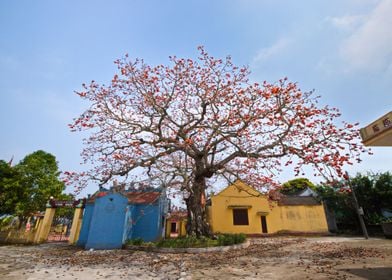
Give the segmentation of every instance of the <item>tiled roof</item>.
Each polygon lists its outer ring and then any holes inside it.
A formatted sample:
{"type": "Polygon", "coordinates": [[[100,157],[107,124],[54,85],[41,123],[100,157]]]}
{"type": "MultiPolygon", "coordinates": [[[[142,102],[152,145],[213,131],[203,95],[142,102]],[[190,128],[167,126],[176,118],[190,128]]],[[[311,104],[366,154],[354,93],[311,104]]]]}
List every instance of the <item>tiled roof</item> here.
{"type": "Polygon", "coordinates": [[[284,206],[301,205],[319,205],[321,204],[317,199],[312,196],[281,196],[283,197],[279,200],[278,205],[284,206]]]}
{"type": "Polygon", "coordinates": [[[169,214],[168,219],[182,219],[187,218],[187,211],[185,210],[181,211],[174,211],[169,214]]]}
{"type": "Polygon", "coordinates": [[[99,191],[95,193],[92,196],[87,199],[87,203],[92,203],[96,200],[94,199],[105,196],[108,194],[108,191],[99,191]]]}
{"type": "MultiPolygon", "coordinates": [[[[161,194],[161,192],[157,191],[145,191],[147,192],[139,191],[128,191],[120,193],[128,198],[128,203],[133,204],[148,204],[153,203],[157,200],[158,200],[161,194]]],[[[109,194],[109,191],[99,191],[94,194],[88,199],[88,203],[92,203],[95,202],[95,199],[101,197],[105,196],[109,194]]]]}
{"type": "Polygon", "coordinates": [[[160,192],[127,192],[125,193],[128,199],[128,202],[132,204],[148,204],[153,203],[157,200],[158,200],[161,194],[160,192]]]}

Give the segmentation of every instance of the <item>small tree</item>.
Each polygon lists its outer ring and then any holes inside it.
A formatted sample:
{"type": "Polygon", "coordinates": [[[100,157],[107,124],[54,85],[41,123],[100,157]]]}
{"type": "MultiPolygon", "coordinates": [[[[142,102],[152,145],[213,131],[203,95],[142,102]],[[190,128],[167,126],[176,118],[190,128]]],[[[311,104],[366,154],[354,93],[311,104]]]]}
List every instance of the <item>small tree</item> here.
{"type": "MultiPolygon", "coordinates": [[[[383,220],[382,210],[392,209],[392,175],[388,172],[378,174],[358,174],[350,179],[358,201],[358,204],[364,209],[364,218],[367,224],[376,224],[383,220]]],[[[346,181],[340,181],[330,186],[320,185],[315,189],[327,205],[329,209],[333,210],[336,215],[336,220],[341,230],[342,229],[351,229],[357,227],[359,231],[359,227],[358,220],[355,206],[353,202],[351,191],[348,187],[346,181]]]]}
{"type": "Polygon", "coordinates": [[[27,156],[15,166],[6,168],[4,162],[0,162],[0,170],[6,170],[6,172],[0,172],[0,185],[5,192],[1,195],[2,204],[5,208],[0,210],[8,213],[18,215],[21,219],[37,211],[45,210],[45,206],[50,196],[59,197],[65,188],[64,184],[59,178],[60,173],[58,167],[55,157],[49,153],[39,150],[27,156]]]}
{"type": "Polygon", "coordinates": [[[311,188],[309,189],[315,190],[316,187],[309,179],[305,178],[298,178],[296,179],[290,180],[285,183],[283,183],[281,190],[280,188],[281,193],[286,194],[294,194],[306,189],[307,188],[311,188]]]}
{"type": "Polygon", "coordinates": [[[44,210],[47,202],[50,196],[56,197],[62,193],[65,188],[64,183],[59,178],[60,173],[58,167],[55,156],[40,150],[26,156],[20,163],[15,166],[19,174],[19,184],[23,186],[24,193],[23,194],[23,199],[16,204],[16,213],[20,216],[25,216],[37,211],[44,210]]]}
{"type": "Polygon", "coordinates": [[[378,174],[358,174],[352,178],[351,182],[352,184],[359,203],[363,208],[365,212],[365,218],[367,222],[374,223],[382,217],[382,210],[387,210],[392,211],[392,175],[388,172],[378,174]]]}
{"type": "Polygon", "coordinates": [[[19,178],[17,170],[8,163],[3,160],[0,160],[0,214],[11,214],[15,213],[15,206],[20,199],[23,193],[23,189],[19,182],[19,178]]]}
{"type": "Polygon", "coordinates": [[[68,172],[67,183],[76,185],[78,189],[83,188],[91,178],[105,184],[119,176],[132,181],[143,181],[179,190],[185,199],[188,211],[188,234],[210,235],[205,213],[205,192],[215,179],[222,177],[230,181],[239,177],[256,187],[267,189],[276,185],[274,178],[281,170],[281,166],[293,166],[295,173],[300,174],[304,165],[311,164],[317,173],[329,178],[342,175],[343,166],[359,160],[360,153],[365,151],[359,141],[359,133],[356,125],[346,123],[337,128],[335,119],[341,115],[336,108],[317,106],[317,98],[310,92],[303,92],[295,84],[283,79],[276,83],[251,83],[248,78],[250,73],[247,67],[238,67],[233,64],[230,57],[219,59],[210,56],[203,48],[199,48],[201,54],[197,60],[170,57],[171,66],[149,66],[141,60],[130,61],[127,56],[115,62],[119,69],[109,85],[100,85],[93,81],[77,94],[91,104],[70,126],[73,131],[90,130],[91,134],[85,141],[86,146],[82,153],[84,160],[94,165],[90,171],[79,173],[68,172]]]}

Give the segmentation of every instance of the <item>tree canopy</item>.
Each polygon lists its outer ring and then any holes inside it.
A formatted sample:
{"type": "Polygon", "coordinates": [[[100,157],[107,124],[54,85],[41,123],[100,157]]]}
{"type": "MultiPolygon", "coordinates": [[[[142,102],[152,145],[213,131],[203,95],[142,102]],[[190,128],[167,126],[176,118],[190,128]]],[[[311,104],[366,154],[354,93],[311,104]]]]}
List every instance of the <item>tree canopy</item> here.
{"type": "MultiPolygon", "coordinates": [[[[392,175],[389,171],[384,173],[369,174],[358,174],[350,179],[358,201],[358,204],[364,209],[364,219],[367,224],[376,224],[384,219],[383,214],[383,210],[387,210],[392,211],[392,175]]],[[[331,186],[319,185],[316,190],[327,204],[328,208],[334,211],[338,226],[341,230],[348,229],[359,228],[357,215],[352,196],[351,191],[348,186],[346,181],[341,181],[331,186]]]]}
{"type": "Polygon", "coordinates": [[[0,212],[4,213],[15,214],[21,216],[27,216],[34,212],[44,210],[47,202],[50,196],[59,197],[65,188],[64,184],[59,178],[60,173],[57,166],[56,158],[51,154],[40,150],[28,155],[16,165],[11,167],[8,163],[0,160],[0,181],[1,195],[0,212]]]}
{"type": "Polygon", "coordinates": [[[283,167],[292,166],[295,174],[303,174],[302,167],[309,164],[314,167],[315,173],[330,179],[336,176],[343,176],[343,166],[360,160],[360,153],[366,151],[360,143],[357,125],[344,122],[338,127],[336,123],[340,113],[336,108],[318,105],[318,97],[311,92],[302,92],[296,84],[284,78],[275,83],[249,81],[249,68],[235,66],[230,57],[222,59],[212,57],[200,46],[200,54],[197,60],[170,57],[170,65],[151,66],[138,59],[131,61],[128,56],[115,62],[118,68],[109,85],[101,85],[93,81],[76,94],[88,101],[91,106],[69,125],[72,131],[90,130],[91,134],[85,141],[85,147],[82,153],[85,162],[93,165],[92,169],[82,173],[68,172],[67,182],[74,185],[79,189],[85,187],[89,180],[96,180],[104,184],[116,179],[143,182],[174,188],[181,192],[188,207],[188,234],[208,235],[208,226],[205,220],[205,191],[216,179],[224,178],[232,182],[238,177],[257,188],[267,189],[277,185],[275,177],[283,167]]]}
{"type": "Polygon", "coordinates": [[[305,178],[295,178],[297,179],[290,180],[282,184],[282,186],[280,190],[281,193],[286,194],[295,194],[301,191],[306,189],[307,188],[311,188],[309,189],[315,190],[316,187],[309,179],[305,178]]]}
{"type": "Polygon", "coordinates": [[[0,213],[5,213],[9,214],[15,212],[15,205],[18,203],[19,199],[22,195],[23,191],[17,179],[18,173],[15,168],[12,168],[9,163],[3,160],[0,160],[0,213]]]}

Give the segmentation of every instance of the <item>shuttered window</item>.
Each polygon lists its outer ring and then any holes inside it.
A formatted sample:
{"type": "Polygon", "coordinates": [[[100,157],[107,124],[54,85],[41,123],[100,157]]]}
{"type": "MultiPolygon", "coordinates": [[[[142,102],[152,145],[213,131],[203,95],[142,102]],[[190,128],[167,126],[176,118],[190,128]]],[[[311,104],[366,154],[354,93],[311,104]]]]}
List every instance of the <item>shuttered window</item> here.
{"type": "Polygon", "coordinates": [[[233,225],[249,225],[248,214],[248,209],[233,209],[233,225]]]}

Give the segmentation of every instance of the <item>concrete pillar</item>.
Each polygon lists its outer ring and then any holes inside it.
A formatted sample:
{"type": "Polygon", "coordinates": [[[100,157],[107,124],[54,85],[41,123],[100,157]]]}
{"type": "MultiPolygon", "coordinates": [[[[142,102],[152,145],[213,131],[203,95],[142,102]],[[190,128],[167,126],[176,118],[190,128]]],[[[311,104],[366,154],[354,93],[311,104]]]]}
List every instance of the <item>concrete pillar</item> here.
{"type": "Polygon", "coordinates": [[[39,229],[39,228],[42,223],[43,217],[37,217],[37,219],[35,223],[34,229],[37,233],[39,229]]]}
{"type": "Polygon", "coordinates": [[[77,241],[78,240],[82,222],[83,212],[84,209],[82,208],[75,208],[75,210],[73,220],[68,243],[71,244],[75,244],[77,241]]]}
{"type": "Polygon", "coordinates": [[[50,230],[55,213],[56,208],[46,208],[45,214],[42,222],[38,229],[34,242],[37,243],[41,243],[47,240],[50,230]]]}

